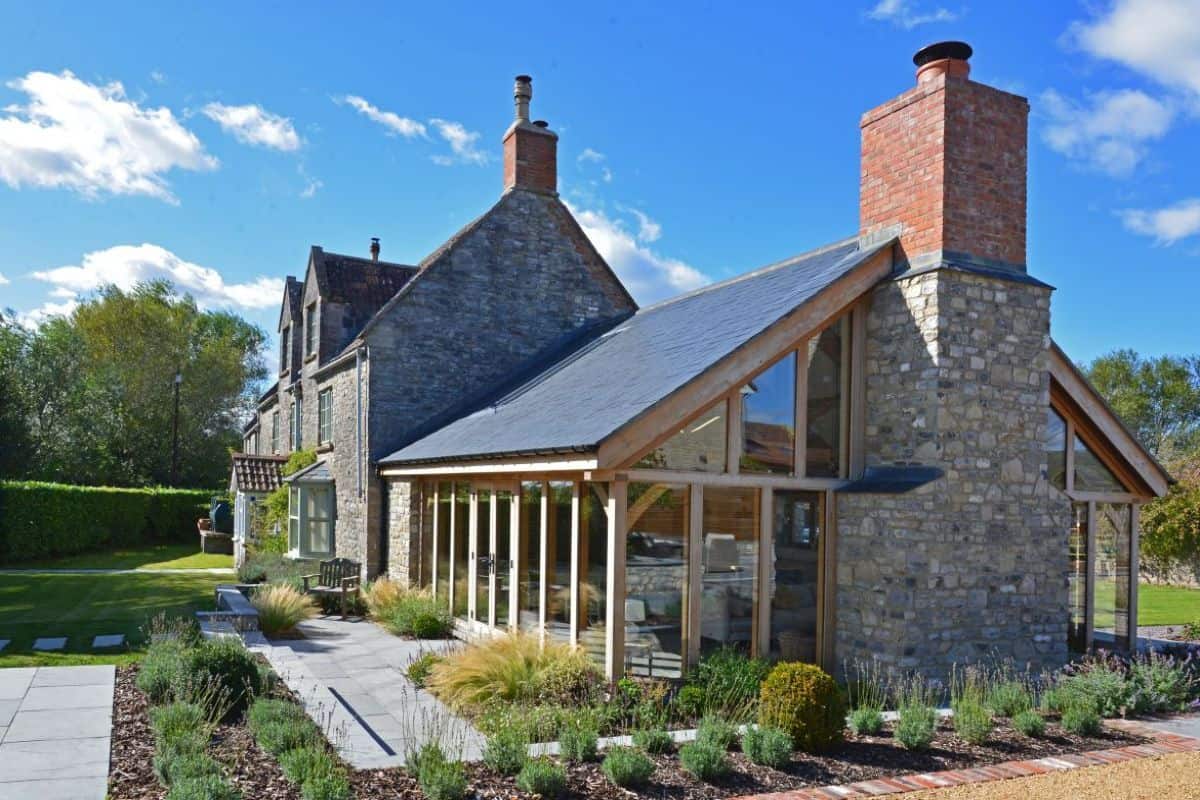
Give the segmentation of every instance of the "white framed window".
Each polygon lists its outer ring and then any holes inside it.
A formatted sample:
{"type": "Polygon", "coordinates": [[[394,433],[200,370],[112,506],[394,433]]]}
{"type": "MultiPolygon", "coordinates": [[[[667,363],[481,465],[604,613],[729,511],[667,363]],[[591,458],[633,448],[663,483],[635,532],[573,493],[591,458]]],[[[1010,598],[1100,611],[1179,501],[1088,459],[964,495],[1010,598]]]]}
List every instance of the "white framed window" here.
{"type": "Polygon", "coordinates": [[[334,554],[335,530],[334,491],[333,483],[309,484],[294,485],[289,491],[288,544],[290,556],[300,558],[313,558],[330,557],[334,554]]]}
{"type": "Polygon", "coordinates": [[[291,442],[293,450],[298,450],[302,449],[303,440],[302,425],[302,397],[297,397],[291,404],[291,442]]]}
{"type": "Polygon", "coordinates": [[[318,444],[326,444],[332,442],[332,387],[320,391],[318,395],[318,444]]]}

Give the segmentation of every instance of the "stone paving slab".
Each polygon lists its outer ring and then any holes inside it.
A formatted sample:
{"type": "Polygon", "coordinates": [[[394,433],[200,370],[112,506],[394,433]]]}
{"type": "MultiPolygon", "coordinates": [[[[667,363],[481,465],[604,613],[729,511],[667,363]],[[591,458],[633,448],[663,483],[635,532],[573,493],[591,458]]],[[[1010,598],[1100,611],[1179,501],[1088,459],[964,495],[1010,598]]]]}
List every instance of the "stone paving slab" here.
{"type": "Polygon", "coordinates": [[[109,766],[109,754],[110,742],[108,736],[87,739],[47,740],[0,743],[0,790],[5,782],[57,778],[101,777],[107,781],[109,766]],[[64,751],[70,754],[70,759],[63,759],[64,751]]]}
{"type": "MultiPolygon", "coordinates": [[[[37,673],[32,676],[32,686],[38,687],[51,686],[61,686],[104,685],[111,686],[115,685],[115,667],[111,665],[90,666],[48,667],[35,668],[37,673]]],[[[12,670],[0,670],[0,677],[4,673],[12,670]]],[[[33,673],[34,669],[29,670],[33,673]]]]}
{"type": "Polygon", "coordinates": [[[32,711],[18,711],[5,736],[4,743],[24,741],[49,740],[62,740],[80,738],[95,738],[109,735],[111,726],[111,708],[92,708],[67,712],[60,709],[32,711]]]}
{"type": "Polygon", "coordinates": [[[35,686],[30,688],[21,706],[21,711],[62,710],[77,710],[98,708],[111,709],[112,703],[112,693],[106,685],[83,685],[81,686],[35,686]]]}
{"type": "Polygon", "coordinates": [[[30,686],[37,668],[14,668],[0,670],[0,700],[12,699],[21,700],[30,686]]]}
{"type": "Polygon", "coordinates": [[[67,641],[66,637],[44,637],[42,638],[37,638],[34,643],[32,649],[40,651],[56,651],[64,649],[67,641]]]}
{"type": "MultiPolygon", "coordinates": [[[[21,699],[14,699],[10,700],[0,700],[0,727],[6,728],[10,725],[13,718],[21,703],[21,699]]],[[[4,737],[0,735],[0,742],[4,737]]]]}
{"type": "Polygon", "coordinates": [[[105,800],[107,778],[102,780],[92,777],[85,778],[40,780],[0,783],[4,800],[91,800],[105,800]],[[97,795],[97,784],[100,788],[97,795]]]}

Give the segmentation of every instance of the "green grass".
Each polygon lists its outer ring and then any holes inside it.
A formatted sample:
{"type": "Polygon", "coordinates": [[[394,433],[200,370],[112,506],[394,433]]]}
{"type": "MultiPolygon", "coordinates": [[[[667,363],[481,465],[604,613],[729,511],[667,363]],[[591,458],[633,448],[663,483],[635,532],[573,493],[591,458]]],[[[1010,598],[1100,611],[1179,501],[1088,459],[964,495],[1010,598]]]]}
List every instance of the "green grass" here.
{"type": "Polygon", "coordinates": [[[14,569],[132,569],[136,568],[171,569],[233,568],[233,559],[232,555],[208,554],[197,552],[197,543],[166,543],[80,554],[51,560],[44,560],[16,563],[8,566],[14,569]]]}
{"type": "MultiPolygon", "coordinates": [[[[1200,620],[1200,589],[1144,583],[1139,585],[1138,606],[1138,625],[1143,626],[1174,625],[1200,620]]],[[[1115,585],[1113,581],[1100,580],[1095,583],[1095,625],[1097,629],[1112,628],[1115,585]]]]}
{"type": "Polygon", "coordinates": [[[144,644],[140,629],[154,614],[190,615],[197,610],[208,610],[214,608],[214,588],[217,583],[229,580],[228,576],[196,574],[54,575],[49,574],[17,575],[0,575],[0,638],[13,640],[0,655],[0,667],[111,663],[122,664],[137,659],[144,644]],[[67,636],[66,651],[59,653],[33,653],[33,640],[43,636],[67,636]],[[94,635],[125,633],[127,645],[111,651],[93,651],[91,645],[94,635]]]}

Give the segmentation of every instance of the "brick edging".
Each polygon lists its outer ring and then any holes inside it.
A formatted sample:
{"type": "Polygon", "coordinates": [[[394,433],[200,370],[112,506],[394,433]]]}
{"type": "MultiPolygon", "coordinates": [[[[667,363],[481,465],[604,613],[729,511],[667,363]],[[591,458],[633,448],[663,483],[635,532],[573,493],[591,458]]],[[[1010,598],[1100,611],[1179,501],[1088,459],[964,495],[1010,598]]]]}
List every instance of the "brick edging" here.
{"type": "Polygon", "coordinates": [[[1153,729],[1139,722],[1123,720],[1107,720],[1104,725],[1153,740],[1146,744],[1020,761],[1009,761],[982,767],[926,773],[914,773],[841,785],[831,785],[740,797],[734,800],[823,800],[896,794],[1045,774],[1083,767],[1103,765],[1186,752],[1200,752],[1200,739],[1153,729]]]}

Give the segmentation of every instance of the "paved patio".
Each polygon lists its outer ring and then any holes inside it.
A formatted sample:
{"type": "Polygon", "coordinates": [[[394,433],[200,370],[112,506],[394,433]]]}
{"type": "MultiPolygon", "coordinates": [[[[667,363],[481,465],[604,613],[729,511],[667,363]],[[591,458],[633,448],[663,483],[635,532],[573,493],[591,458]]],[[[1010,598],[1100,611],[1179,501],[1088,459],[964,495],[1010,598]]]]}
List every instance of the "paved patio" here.
{"type": "Polygon", "coordinates": [[[107,793],[115,668],[111,666],[80,666],[73,667],[12,668],[0,670],[0,796],[7,800],[103,800],[107,793]]]}
{"type": "Polygon", "coordinates": [[[404,674],[408,666],[421,653],[456,646],[454,642],[421,642],[395,637],[368,621],[345,621],[321,618],[300,624],[304,639],[268,641],[259,634],[246,634],[246,646],[264,654],[284,681],[303,702],[310,716],[324,729],[349,764],[361,769],[401,766],[409,749],[434,739],[449,753],[459,753],[466,760],[479,760],[485,740],[470,724],[455,716],[431,694],[414,686],[404,674]]]}

